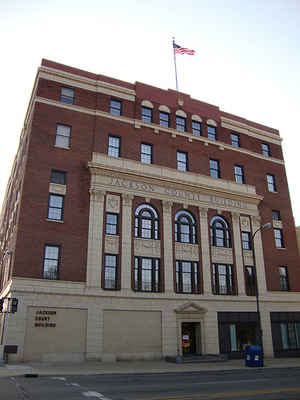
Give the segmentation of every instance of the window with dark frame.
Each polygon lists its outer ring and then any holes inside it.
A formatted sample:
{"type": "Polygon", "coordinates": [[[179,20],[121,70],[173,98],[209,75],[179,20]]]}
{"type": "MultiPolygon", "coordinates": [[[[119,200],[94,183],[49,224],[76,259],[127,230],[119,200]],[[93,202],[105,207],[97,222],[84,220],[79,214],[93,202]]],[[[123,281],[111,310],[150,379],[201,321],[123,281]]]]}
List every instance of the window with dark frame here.
{"type": "Polygon", "coordinates": [[[236,165],[234,167],[234,171],[235,179],[236,183],[243,184],[245,183],[244,176],[244,170],[242,166],[236,165]]]}
{"type": "Polygon", "coordinates": [[[119,215],[114,213],[108,213],[107,211],[106,216],[106,218],[105,233],[109,235],[118,235],[119,233],[119,222],[118,224],[119,215]]]}
{"type": "Polygon", "coordinates": [[[160,263],[160,261],[158,258],[138,257],[134,257],[134,290],[138,291],[151,292],[160,292],[161,290],[160,263]]]}
{"type": "Polygon", "coordinates": [[[50,181],[50,183],[60,184],[62,185],[66,185],[66,172],[64,171],[55,170],[51,170],[50,181]]]}
{"type": "Polygon", "coordinates": [[[74,100],[74,89],[70,88],[62,87],[61,90],[60,101],[69,104],[73,104],[74,100]]]}
{"type": "Polygon", "coordinates": [[[246,291],[246,295],[249,296],[255,296],[256,294],[256,288],[255,271],[255,267],[253,266],[246,266],[245,269],[245,277],[246,291]]]}
{"type": "Polygon", "coordinates": [[[151,144],[141,143],[141,162],[149,164],[152,164],[152,146],[151,144]]]}
{"type": "Polygon", "coordinates": [[[108,289],[113,290],[119,289],[118,284],[118,255],[110,254],[105,254],[104,257],[104,289],[108,289]]]}
{"type": "Polygon", "coordinates": [[[274,228],[275,247],[278,248],[284,248],[283,234],[282,229],[276,228],[274,228]]]}
{"type": "Polygon", "coordinates": [[[240,147],[240,135],[233,133],[231,133],[231,142],[232,146],[238,148],[236,147],[240,147]]]}
{"type": "Polygon", "coordinates": [[[56,133],[55,146],[57,147],[66,148],[70,148],[70,143],[71,127],[66,125],[61,124],[57,124],[56,127],[56,133]]]}
{"type": "Polygon", "coordinates": [[[192,121],[192,133],[197,136],[201,136],[201,122],[193,120],[192,121]]]}
{"type": "Polygon", "coordinates": [[[200,278],[199,267],[198,262],[190,261],[176,260],[176,293],[191,293],[195,294],[200,293],[200,278]]]}
{"type": "Polygon", "coordinates": [[[176,242],[187,243],[195,244],[197,241],[196,231],[197,231],[196,221],[192,214],[189,212],[185,210],[179,210],[175,215],[175,240],[176,242]]]}
{"type": "Polygon", "coordinates": [[[272,220],[281,221],[280,211],[276,210],[272,210],[272,220]]]}
{"type": "Polygon", "coordinates": [[[159,114],[159,123],[161,126],[168,127],[170,126],[170,117],[169,113],[163,112],[160,111],[159,114]]]}
{"type": "Polygon", "coordinates": [[[181,151],[177,151],[177,169],[181,171],[188,171],[188,157],[187,153],[181,151]]]}
{"type": "Polygon", "coordinates": [[[219,216],[216,216],[211,219],[210,224],[210,229],[211,245],[213,246],[220,247],[231,248],[231,237],[228,223],[225,219],[219,216]]]}
{"type": "Polygon", "coordinates": [[[178,116],[176,116],[176,130],[182,131],[186,131],[186,118],[178,116]]]}
{"type": "Polygon", "coordinates": [[[289,291],[289,284],[288,271],[286,266],[281,266],[279,267],[280,279],[280,290],[283,291],[289,291]]]}
{"type": "Polygon", "coordinates": [[[141,119],[146,122],[152,122],[153,120],[153,110],[150,108],[142,106],[141,119]]]}
{"type": "Polygon", "coordinates": [[[122,113],[122,102],[118,100],[111,99],[110,102],[110,113],[114,115],[120,116],[122,113]]]}
{"type": "Polygon", "coordinates": [[[215,126],[207,125],[207,129],[208,137],[209,138],[213,140],[217,140],[217,133],[216,128],[215,126]]]}
{"type": "Polygon", "coordinates": [[[54,280],[58,280],[59,265],[60,251],[60,246],[56,245],[45,245],[44,249],[43,270],[43,278],[46,279],[54,280]]]}
{"type": "Polygon", "coordinates": [[[150,239],[159,240],[159,217],[157,211],[151,206],[147,204],[141,204],[136,208],[135,213],[135,237],[146,239],[150,239]]]}
{"type": "Polygon", "coordinates": [[[109,136],[108,139],[108,149],[107,153],[109,156],[116,157],[120,157],[120,138],[115,136],[109,136]]]}
{"type": "Polygon", "coordinates": [[[220,169],[219,162],[218,160],[210,159],[209,162],[210,172],[210,176],[214,178],[220,178],[220,169]]]}
{"type": "Polygon", "coordinates": [[[234,285],[233,266],[229,264],[223,264],[215,263],[212,265],[213,273],[213,293],[216,295],[231,295],[235,294],[234,291],[234,285]]]}
{"type": "Polygon", "coordinates": [[[262,143],[261,146],[262,150],[262,154],[265,156],[270,157],[271,153],[270,152],[270,145],[265,143],[262,143]]]}
{"type": "Polygon", "coordinates": [[[48,206],[48,213],[47,218],[53,220],[62,221],[63,219],[64,198],[64,196],[62,195],[54,194],[50,193],[49,195],[48,206]]]}
{"type": "Polygon", "coordinates": [[[249,232],[242,232],[242,246],[243,250],[250,250],[252,249],[251,242],[251,236],[249,232]]]}
{"type": "Polygon", "coordinates": [[[300,323],[298,322],[287,322],[285,323],[281,323],[280,325],[281,337],[282,350],[299,350],[300,348],[300,323]]]}
{"type": "Polygon", "coordinates": [[[269,192],[276,192],[276,188],[275,179],[274,175],[270,174],[268,174],[266,175],[267,181],[267,187],[269,192]]]}

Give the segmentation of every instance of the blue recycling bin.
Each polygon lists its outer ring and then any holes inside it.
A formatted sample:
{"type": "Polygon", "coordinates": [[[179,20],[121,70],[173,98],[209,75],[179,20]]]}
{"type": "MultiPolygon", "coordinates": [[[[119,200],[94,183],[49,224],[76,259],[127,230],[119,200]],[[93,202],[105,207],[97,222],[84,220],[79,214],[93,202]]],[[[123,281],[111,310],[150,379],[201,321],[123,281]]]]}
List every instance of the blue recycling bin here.
{"type": "Polygon", "coordinates": [[[262,350],[261,346],[260,346],[249,345],[245,347],[245,366],[250,367],[263,367],[262,350]]]}

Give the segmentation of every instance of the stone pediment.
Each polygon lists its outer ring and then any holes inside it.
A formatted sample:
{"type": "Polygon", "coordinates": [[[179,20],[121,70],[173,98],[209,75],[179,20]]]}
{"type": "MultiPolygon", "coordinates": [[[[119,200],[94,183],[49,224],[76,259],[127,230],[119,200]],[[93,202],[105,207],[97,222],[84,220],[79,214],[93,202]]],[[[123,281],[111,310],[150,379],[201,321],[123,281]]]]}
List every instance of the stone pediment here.
{"type": "Polygon", "coordinates": [[[195,313],[199,314],[199,313],[203,314],[207,312],[207,309],[204,308],[200,306],[194,302],[188,302],[177,308],[174,311],[177,313],[183,314],[188,313],[195,313]]]}

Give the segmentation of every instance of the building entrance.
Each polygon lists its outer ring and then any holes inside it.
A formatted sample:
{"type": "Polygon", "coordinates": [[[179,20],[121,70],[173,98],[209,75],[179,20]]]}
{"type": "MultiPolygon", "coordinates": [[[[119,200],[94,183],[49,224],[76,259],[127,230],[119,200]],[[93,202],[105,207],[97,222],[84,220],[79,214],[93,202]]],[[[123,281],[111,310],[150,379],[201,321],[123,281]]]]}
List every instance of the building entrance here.
{"type": "Polygon", "coordinates": [[[201,354],[201,338],[200,323],[192,322],[186,322],[182,323],[182,352],[183,356],[185,356],[197,354],[201,354]]]}

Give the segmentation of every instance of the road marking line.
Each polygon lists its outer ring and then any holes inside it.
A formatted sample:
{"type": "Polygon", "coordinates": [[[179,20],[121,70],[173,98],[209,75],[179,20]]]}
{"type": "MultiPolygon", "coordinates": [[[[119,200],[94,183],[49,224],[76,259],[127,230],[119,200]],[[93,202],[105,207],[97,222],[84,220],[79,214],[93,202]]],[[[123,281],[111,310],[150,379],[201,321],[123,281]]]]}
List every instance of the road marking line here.
{"type": "Polygon", "coordinates": [[[89,392],[83,392],[82,394],[87,397],[96,397],[102,400],[109,400],[111,399],[107,398],[102,394],[101,393],[92,391],[87,391],[89,392]]]}
{"type": "Polygon", "coordinates": [[[244,396],[259,395],[263,395],[279,393],[295,393],[300,392],[300,387],[293,388],[272,389],[268,390],[260,390],[244,392],[226,392],[222,393],[204,394],[196,394],[180,396],[172,397],[161,397],[141,398],[136,400],[188,400],[197,398],[200,399],[204,398],[207,399],[215,399],[222,398],[222,399],[226,398],[244,396]]]}
{"type": "Polygon", "coordinates": [[[66,381],[66,378],[62,377],[51,377],[51,379],[59,380],[64,381],[66,381]]]}

